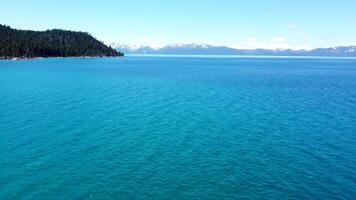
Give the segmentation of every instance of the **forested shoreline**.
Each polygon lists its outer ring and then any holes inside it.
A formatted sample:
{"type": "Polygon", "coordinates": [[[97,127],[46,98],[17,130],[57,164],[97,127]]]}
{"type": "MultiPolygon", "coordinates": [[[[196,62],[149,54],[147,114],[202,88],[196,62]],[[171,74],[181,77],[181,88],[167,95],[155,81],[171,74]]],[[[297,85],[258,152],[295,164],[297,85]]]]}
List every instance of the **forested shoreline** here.
{"type": "Polygon", "coordinates": [[[4,25],[0,25],[0,59],[28,59],[40,57],[112,57],[123,56],[123,53],[105,45],[104,43],[99,41],[88,33],[84,32],[69,31],[58,29],[43,31],[17,30],[4,25]]]}

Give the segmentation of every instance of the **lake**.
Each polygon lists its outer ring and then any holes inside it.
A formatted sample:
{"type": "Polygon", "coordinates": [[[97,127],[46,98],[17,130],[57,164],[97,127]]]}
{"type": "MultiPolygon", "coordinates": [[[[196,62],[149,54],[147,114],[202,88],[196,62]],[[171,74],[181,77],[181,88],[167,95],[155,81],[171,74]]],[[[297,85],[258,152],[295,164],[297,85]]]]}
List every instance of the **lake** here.
{"type": "Polygon", "coordinates": [[[14,61],[0,61],[0,200],[15,199],[168,199],[351,199],[356,197],[356,59],[326,58],[299,58],[196,56],[129,56],[122,58],[60,58],[14,61]]]}

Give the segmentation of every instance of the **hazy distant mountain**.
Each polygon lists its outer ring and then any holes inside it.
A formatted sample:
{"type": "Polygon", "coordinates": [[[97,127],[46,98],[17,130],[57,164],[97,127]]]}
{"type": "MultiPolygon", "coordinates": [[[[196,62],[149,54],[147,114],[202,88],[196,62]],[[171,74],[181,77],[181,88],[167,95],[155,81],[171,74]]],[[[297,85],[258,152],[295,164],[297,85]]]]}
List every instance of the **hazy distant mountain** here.
{"type": "Polygon", "coordinates": [[[172,45],[168,45],[161,48],[154,48],[147,46],[139,46],[117,45],[115,46],[117,50],[129,54],[167,54],[190,55],[255,55],[278,56],[329,56],[352,57],[356,57],[356,46],[345,46],[330,48],[321,48],[310,50],[302,50],[280,49],[276,50],[266,49],[236,49],[228,47],[222,46],[216,46],[201,44],[174,44],[172,45]]]}

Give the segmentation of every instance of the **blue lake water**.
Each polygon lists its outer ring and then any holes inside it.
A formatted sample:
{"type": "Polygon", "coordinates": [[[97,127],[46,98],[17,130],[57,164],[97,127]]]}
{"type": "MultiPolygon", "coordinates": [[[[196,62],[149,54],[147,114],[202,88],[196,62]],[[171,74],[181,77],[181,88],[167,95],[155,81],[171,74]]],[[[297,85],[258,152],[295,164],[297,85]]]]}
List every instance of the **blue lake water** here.
{"type": "Polygon", "coordinates": [[[129,56],[124,58],[78,59],[44,59],[24,61],[0,61],[0,199],[46,199],[256,199],[352,199],[356,197],[356,59],[220,57],[151,57],[129,56]]]}

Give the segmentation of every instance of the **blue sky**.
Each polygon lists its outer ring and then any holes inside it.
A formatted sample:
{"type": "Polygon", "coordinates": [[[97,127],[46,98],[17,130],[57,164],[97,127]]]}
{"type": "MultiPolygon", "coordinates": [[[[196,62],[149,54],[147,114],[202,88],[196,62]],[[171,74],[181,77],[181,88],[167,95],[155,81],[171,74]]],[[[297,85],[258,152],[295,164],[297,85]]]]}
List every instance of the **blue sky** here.
{"type": "Polygon", "coordinates": [[[295,49],[304,48],[326,47],[344,45],[356,45],[356,0],[340,0],[336,1],[320,0],[300,0],[296,1],[278,0],[156,0],[149,1],[139,0],[8,0],[0,0],[0,23],[9,25],[16,28],[23,29],[43,30],[57,28],[86,31],[108,44],[112,42],[133,45],[143,45],[160,46],[173,43],[202,43],[216,45],[222,45],[239,48],[291,48],[295,49]]]}

